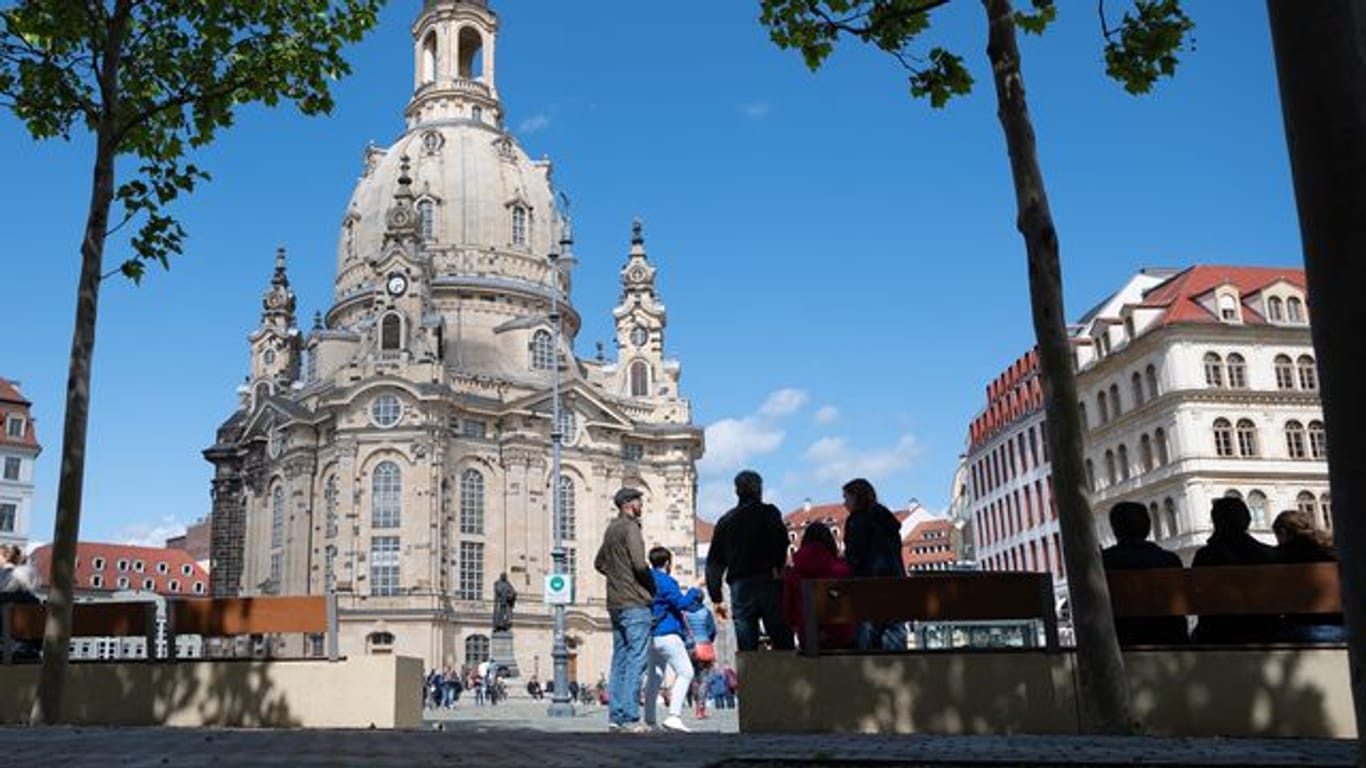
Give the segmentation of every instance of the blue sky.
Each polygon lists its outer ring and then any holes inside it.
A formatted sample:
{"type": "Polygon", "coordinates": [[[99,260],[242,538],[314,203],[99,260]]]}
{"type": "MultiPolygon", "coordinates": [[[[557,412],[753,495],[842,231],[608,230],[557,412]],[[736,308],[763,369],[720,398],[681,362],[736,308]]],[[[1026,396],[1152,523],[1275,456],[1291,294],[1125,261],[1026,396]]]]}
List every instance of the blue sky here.
{"type": "MultiPolygon", "coordinates": [[[[846,43],[816,75],[794,53],[776,50],[757,21],[757,1],[710,0],[698,3],[538,3],[502,1],[497,73],[510,127],[533,156],[554,159],[556,183],[573,198],[578,256],[574,301],[585,320],[577,351],[588,357],[596,340],[609,340],[632,216],[642,216],[670,322],[666,351],[683,364],[682,388],[708,432],[709,454],[701,466],[701,514],[714,517],[728,499],[727,480],[742,464],[762,471],[779,506],[838,500],[843,481],[866,474],[893,507],[915,497],[934,510],[946,506],[967,423],[984,404],[984,384],[1032,344],[1023,249],[988,69],[981,4],[962,0],[937,13],[930,39],[963,53],[978,83],[974,94],[939,111],[909,97],[903,73],[889,57],[846,43]]],[[[138,287],[111,279],[103,292],[96,353],[82,539],[154,541],[208,512],[210,467],[199,455],[236,404],[235,389],[249,368],[245,336],[255,327],[275,248],[285,245],[304,323],[329,300],[339,225],[368,140],[386,145],[398,137],[412,81],[409,27],[420,3],[394,0],[374,33],[351,53],[355,74],[338,86],[335,115],[309,121],[286,109],[251,108],[197,160],[215,179],[174,208],[190,232],[185,255],[138,287]]],[[[1076,317],[1141,267],[1211,263],[1302,264],[1265,12],[1256,4],[1191,1],[1198,45],[1173,80],[1136,99],[1105,78],[1095,6],[1067,1],[1046,37],[1023,40],[1024,69],[1042,162],[1061,239],[1069,316],[1076,317]]],[[[20,380],[34,407],[45,451],[39,461],[32,538],[47,541],[51,533],[79,242],[89,190],[90,142],[35,144],[8,113],[0,115],[0,147],[4,148],[0,241],[8,325],[0,375],[20,380]]],[[[110,240],[109,265],[123,258],[125,243],[110,240]]]]}

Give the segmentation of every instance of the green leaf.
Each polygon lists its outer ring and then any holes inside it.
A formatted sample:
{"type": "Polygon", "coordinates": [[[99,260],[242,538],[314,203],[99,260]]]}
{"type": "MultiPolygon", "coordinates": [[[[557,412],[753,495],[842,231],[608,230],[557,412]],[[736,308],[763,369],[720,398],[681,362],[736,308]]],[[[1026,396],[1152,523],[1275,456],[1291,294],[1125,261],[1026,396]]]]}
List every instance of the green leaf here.
{"type": "Polygon", "coordinates": [[[1028,34],[1041,35],[1051,23],[1056,20],[1057,10],[1053,0],[1031,0],[1031,4],[1034,10],[1032,13],[1027,11],[1016,11],[1013,18],[1017,26],[1028,34]]]}
{"type": "Polygon", "coordinates": [[[1123,84],[1126,91],[1136,95],[1150,92],[1158,79],[1173,76],[1179,63],[1179,53],[1194,50],[1193,36],[1194,23],[1183,11],[1180,0],[1135,0],[1135,13],[1126,12],[1118,28],[1111,33],[1104,52],[1107,75],[1123,84]]]}

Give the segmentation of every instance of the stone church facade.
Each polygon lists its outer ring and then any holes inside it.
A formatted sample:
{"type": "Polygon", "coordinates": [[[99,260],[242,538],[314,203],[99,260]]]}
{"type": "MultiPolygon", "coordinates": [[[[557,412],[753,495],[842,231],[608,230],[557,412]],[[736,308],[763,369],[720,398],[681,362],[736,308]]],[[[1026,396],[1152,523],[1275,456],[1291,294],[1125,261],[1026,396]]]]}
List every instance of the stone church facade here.
{"type": "Polygon", "coordinates": [[[591,565],[619,486],[634,485],[645,493],[644,540],[672,548],[681,582],[694,577],[696,465],[704,440],[679,389],[680,365],[665,356],[666,316],[640,226],[635,223],[615,309],[616,357],[576,358],[573,343],[582,321],[572,302],[573,238],[566,212],[558,206],[548,161],[532,161],[505,128],[495,76],[496,16],[482,0],[426,0],[415,24],[415,91],[405,111],[406,131],[390,148],[367,148],[362,176],[342,217],[333,301],[307,332],[299,328],[283,249],[264,299],[260,326],[249,335],[251,364],[238,409],[220,428],[205,456],[212,464],[214,595],[338,594],[342,652],[413,654],[430,665],[476,663],[488,656],[494,581],[505,571],[519,592],[512,624],[520,669],[549,675],[553,615],[541,595],[557,524],[563,533],[576,596],[566,615],[572,677],[591,683],[609,667],[610,643],[604,584],[591,565]],[[563,469],[556,489],[551,468],[552,378],[557,361],[561,372],[563,469]],[[560,348],[553,344],[551,297],[559,289],[560,348]],[[553,520],[552,493],[561,495],[561,519],[553,520]]]}

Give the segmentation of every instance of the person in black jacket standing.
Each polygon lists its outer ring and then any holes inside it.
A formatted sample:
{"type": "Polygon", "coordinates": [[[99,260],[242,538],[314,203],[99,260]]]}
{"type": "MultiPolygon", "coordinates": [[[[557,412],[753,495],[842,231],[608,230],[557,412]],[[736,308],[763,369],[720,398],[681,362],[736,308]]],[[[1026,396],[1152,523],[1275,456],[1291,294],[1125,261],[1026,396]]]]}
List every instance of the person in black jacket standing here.
{"type": "MultiPolygon", "coordinates": [[[[892,512],[878,502],[875,489],[867,479],[857,478],[843,485],[844,504],[849,513],[845,526],[845,560],[853,569],[855,577],[897,577],[906,575],[901,553],[900,523],[892,512]]],[[[876,623],[860,622],[857,642],[859,649],[906,650],[908,637],[905,622],[876,623]]]]}
{"type": "Polygon", "coordinates": [[[707,589],[718,616],[724,619],[728,613],[734,618],[737,648],[741,651],[758,650],[760,621],[775,649],[794,649],[794,638],[782,614],[780,574],[786,560],[788,541],[787,531],[778,508],[762,501],[762,477],[754,471],[744,470],[734,478],[738,505],[723,515],[716,524],[707,559],[706,573],[707,589]],[[729,610],[725,602],[722,586],[723,579],[730,589],[731,603],[729,610]]]}

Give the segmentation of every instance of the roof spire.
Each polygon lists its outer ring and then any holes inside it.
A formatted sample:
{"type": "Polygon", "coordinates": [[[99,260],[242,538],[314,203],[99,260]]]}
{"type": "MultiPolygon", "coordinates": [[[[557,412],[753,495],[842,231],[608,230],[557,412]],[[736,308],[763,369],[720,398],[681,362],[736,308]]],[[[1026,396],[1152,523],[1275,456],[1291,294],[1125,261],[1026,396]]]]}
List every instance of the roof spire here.
{"type": "Polygon", "coordinates": [[[271,282],[272,286],[279,286],[288,288],[289,284],[286,271],[286,248],[281,244],[276,250],[274,273],[271,282]]]}
{"type": "Polygon", "coordinates": [[[638,215],[633,217],[632,228],[632,232],[631,245],[644,245],[643,226],[643,221],[638,215]]]}

